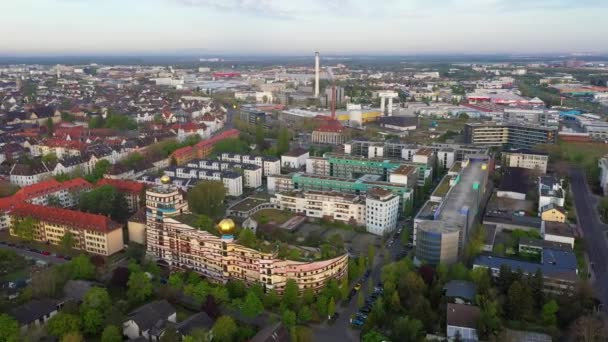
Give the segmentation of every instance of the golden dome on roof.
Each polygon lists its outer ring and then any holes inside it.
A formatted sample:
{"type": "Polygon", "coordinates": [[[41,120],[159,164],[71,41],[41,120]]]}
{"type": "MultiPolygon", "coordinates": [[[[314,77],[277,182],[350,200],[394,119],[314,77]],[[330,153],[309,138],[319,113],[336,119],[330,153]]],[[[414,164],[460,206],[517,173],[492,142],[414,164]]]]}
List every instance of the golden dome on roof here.
{"type": "Polygon", "coordinates": [[[227,218],[220,221],[217,226],[219,231],[224,235],[229,235],[233,233],[236,227],[235,222],[231,219],[227,218]]]}
{"type": "Polygon", "coordinates": [[[169,184],[171,181],[170,177],[166,175],[163,175],[160,180],[162,184],[169,184]]]}

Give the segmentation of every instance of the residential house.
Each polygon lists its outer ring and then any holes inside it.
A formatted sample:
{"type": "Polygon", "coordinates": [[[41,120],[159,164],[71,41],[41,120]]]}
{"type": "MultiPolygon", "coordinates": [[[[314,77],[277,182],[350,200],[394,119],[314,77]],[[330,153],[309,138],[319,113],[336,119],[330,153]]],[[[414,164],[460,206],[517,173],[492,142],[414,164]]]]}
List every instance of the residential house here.
{"type": "Polygon", "coordinates": [[[551,203],[543,207],[542,207],[539,213],[541,218],[543,221],[556,222],[565,223],[567,217],[564,208],[557,206],[551,203]]]}
{"type": "Polygon", "coordinates": [[[27,331],[31,327],[43,325],[53,316],[58,313],[62,306],[63,302],[53,299],[39,299],[33,300],[9,310],[9,314],[16,319],[20,327],[23,332],[27,331]]]}
{"type": "Polygon", "coordinates": [[[538,211],[540,212],[543,207],[550,204],[553,204],[560,207],[564,207],[565,203],[565,193],[562,187],[562,182],[553,176],[543,176],[539,178],[539,186],[538,190],[539,194],[539,200],[538,211]]]}
{"type": "Polygon", "coordinates": [[[176,323],[176,310],[167,300],[159,300],[144,305],[129,313],[127,319],[123,323],[123,335],[131,339],[142,337],[154,341],[158,341],[167,324],[172,323],[176,323]]]}
{"type": "Polygon", "coordinates": [[[479,307],[469,305],[461,304],[447,303],[447,316],[446,320],[447,328],[447,337],[448,341],[461,341],[465,342],[478,341],[477,326],[477,322],[481,315],[479,307]]]}
{"type": "Polygon", "coordinates": [[[458,304],[471,304],[475,302],[476,289],[476,285],[473,283],[468,281],[452,280],[447,283],[444,287],[445,294],[447,298],[452,300],[458,304]]]}

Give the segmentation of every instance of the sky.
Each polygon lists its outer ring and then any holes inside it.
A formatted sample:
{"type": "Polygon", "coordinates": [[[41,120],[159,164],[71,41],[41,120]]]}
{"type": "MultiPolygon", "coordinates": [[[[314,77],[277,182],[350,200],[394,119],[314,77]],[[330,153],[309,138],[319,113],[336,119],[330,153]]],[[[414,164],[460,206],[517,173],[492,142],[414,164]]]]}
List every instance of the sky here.
{"type": "Polygon", "coordinates": [[[2,0],[4,9],[0,26],[0,54],[82,54],[159,53],[305,55],[317,50],[326,54],[423,54],[448,53],[480,54],[505,53],[510,54],[608,52],[608,0],[603,0],[2,0]]]}

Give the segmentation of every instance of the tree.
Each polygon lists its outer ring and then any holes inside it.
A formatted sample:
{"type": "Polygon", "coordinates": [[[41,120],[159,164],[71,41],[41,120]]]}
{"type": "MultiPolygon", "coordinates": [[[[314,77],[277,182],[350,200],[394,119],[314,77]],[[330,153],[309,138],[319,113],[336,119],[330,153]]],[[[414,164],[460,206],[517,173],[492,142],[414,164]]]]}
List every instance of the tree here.
{"type": "Polygon", "coordinates": [[[241,312],[247,317],[252,318],[259,316],[264,310],[263,304],[256,294],[251,291],[247,293],[241,312]]]}
{"type": "Polygon", "coordinates": [[[205,215],[198,215],[196,220],[195,223],[195,227],[199,229],[200,230],[202,230],[210,232],[214,229],[214,223],[212,219],[209,216],[205,215]]]}
{"type": "Polygon", "coordinates": [[[26,217],[21,219],[17,219],[14,224],[13,229],[15,234],[22,239],[27,241],[31,241],[34,239],[34,235],[38,221],[31,217],[26,217]]]}
{"type": "Polygon", "coordinates": [[[363,291],[359,291],[357,295],[357,307],[362,308],[365,302],[365,297],[363,291]]]}
{"type": "Polygon", "coordinates": [[[66,231],[60,240],[59,244],[61,249],[65,253],[69,253],[75,245],[76,241],[73,235],[70,231],[66,231]]]}
{"type": "Polygon", "coordinates": [[[147,275],[143,272],[135,272],[130,275],[128,282],[128,288],[127,295],[132,302],[141,303],[152,294],[152,285],[147,275]]]}
{"type": "Polygon", "coordinates": [[[302,302],[307,305],[314,303],[315,299],[315,295],[314,291],[310,288],[308,288],[304,290],[302,297],[302,302]]]}
{"type": "Polygon", "coordinates": [[[254,232],[249,229],[242,229],[238,236],[238,242],[242,245],[246,247],[252,248],[256,248],[259,242],[258,241],[256,237],[254,232]]]}
{"type": "Polygon", "coordinates": [[[47,118],[45,126],[46,126],[47,135],[50,137],[53,136],[55,130],[54,123],[51,117],[47,118]]]}
{"type": "Polygon", "coordinates": [[[319,316],[323,316],[327,315],[327,311],[328,299],[326,295],[322,294],[318,296],[317,295],[317,300],[315,304],[315,308],[319,316]]]}
{"type": "Polygon", "coordinates": [[[206,281],[200,281],[196,283],[191,283],[187,284],[184,288],[184,293],[189,296],[190,296],[194,299],[196,303],[202,303],[207,297],[211,291],[206,281]]]}
{"type": "Polygon", "coordinates": [[[334,297],[331,297],[328,304],[327,309],[327,314],[329,318],[335,314],[335,302],[334,297]]]}
{"type": "Polygon", "coordinates": [[[476,302],[478,303],[480,310],[480,317],[477,323],[477,327],[481,338],[487,339],[490,336],[498,332],[501,326],[501,323],[499,315],[499,308],[497,302],[488,297],[479,294],[476,298],[476,302]]]}
{"type": "Polygon", "coordinates": [[[54,153],[50,153],[45,155],[41,158],[42,162],[43,162],[48,165],[48,164],[52,164],[57,162],[58,160],[58,158],[56,154],[54,153]]]}
{"type": "Polygon", "coordinates": [[[215,322],[212,329],[214,340],[220,341],[224,341],[229,342],[233,340],[237,332],[237,325],[231,317],[227,316],[221,316],[215,322]]]}
{"type": "Polygon", "coordinates": [[[4,314],[0,314],[0,341],[13,342],[17,342],[19,339],[19,324],[15,319],[8,315],[3,313],[4,314]]]}
{"type": "Polygon", "coordinates": [[[79,201],[79,206],[80,210],[91,213],[99,214],[111,217],[114,221],[123,222],[129,218],[128,204],[124,195],[111,185],[104,185],[91,191],[81,194],[79,201]]]}
{"type": "Polygon", "coordinates": [[[312,312],[309,306],[308,305],[304,305],[298,312],[298,318],[300,322],[305,323],[309,322],[312,318],[312,312]]]}
{"type": "Polygon", "coordinates": [[[298,303],[299,287],[294,279],[288,279],[286,283],[284,292],[282,302],[287,308],[294,309],[298,308],[298,303]]]}
{"type": "Polygon", "coordinates": [[[395,340],[400,341],[410,341],[415,342],[420,340],[422,336],[424,326],[420,320],[415,319],[411,319],[407,316],[396,319],[393,323],[392,336],[395,340]]]}
{"type": "Polygon", "coordinates": [[[61,338],[65,335],[72,332],[80,332],[80,320],[78,316],[70,314],[59,312],[48,320],[47,327],[47,332],[51,335],[57,338],[61,338]]]}
{"type": "Polygon", "coordinates": [[[385,336],[379,333],[378,331],[374,330],[370,330],[362,336],[362,342],[382,342],[390,340],[385,336]]]}
{"type": "Polygon", "coordinates": [[[595,342],[604,341],[604,339],[608,334],[608,324],[605,319],[600,316],[586,315],[578,318],[572,325],[570,329],[573,340],[577,341],[590,342],[595,342]]]}
{"type": "Polygon", "coordinates": [[[193,328],[195,329],[191,330],[189,335],[185,336],[184,337],[182,341],[185,342],[209,342],[211,341],[209,331],[206,330],[202,328],[193,328]]]}
{"type": "Polygon", "coordinates": [[[599,202],[598,206],[598,210],[602,218],[602,221],[607,222],[608,222],[608,197],[602,197],[599,202]]]}
{"type": "Polygon", "coordinates": [[[373,245],[371,243],[368,247],[367,256],[367,260],[368,264],[367,265],[370,270],[373,266],[375,253],[375,249],[373,245]]]}
{"type": "Polygon", "coordinates": [[[117,327],[113,325],[108,325],[110,326],[105,327],[102,334],[101,338],[101,342],[120,342],[123,340],[121,331],[117,327]]]}
{"type": "Polygon", "coordinates": [[[95,268],[88,257],[84,255],[79,255],[70,261],[69,266],[70,271],[71,269],[71,279],[82,279],[87,280],[95,278],[95,268]]]}
{"type": "Polygon", "coordinates": [[[184,282],[180,273],[174,273],[169,276],[168,281],[169,282],[167,282],[170,287],[177,290],[181,290],[184,286],[184,282]]]}
{"type": "Polygon", "coordinates": [[[102,328],[103,328],[104,316],[99,310],[95,309],[86,309],[81,311],[82,324],[84,332],[89,335],[98,335],[102,328]]]}
{"type": "Polygon", "coordinates": [[[100,312],[106,312],[107,308],[111,306],[112,302],[110,297],[106,289],[98,287],[92,287],[85,295],[83,301],[81,305],[80,309],[85,311],[88,310],[96,310],[100,312]]]}
{"type": "Polygon", "coordinates": [[[80,342],[84,341],[83,335],[78,332],[69,332],[62,337],[61,342],[80,342]]]}
{"type": "Polygon", "coordinates": [[[452,280],[469,280],[469,270],[461,263],[457,263],[452,266],[449,271],[449,278],[452,280]]]}
{"type": "Polygon", "coordinates": [[[530,288],[523,285],[518,281],[514,281],[510,287],[508,293],[508,309],[509,317],[514,320],[524,320],[532,314],[533,299],[530,288]]]}
{"type": "Polygon", "coordinates": [[[218,142],[213,146],[213,155],[220,155],[223,153],[229,153],[244,154],[249,152],[249,144],[245,141],[238,138],[232,138],[230,139],[225,139],[218,142]]]}
{"type": "Polygon", "coordinates": [[[290,135],[289,131],[285,128],[281,128],[279,131],[278,135],[277,144],[277,155],[280,156],[289,151],[290,147],[290,135]]]}
{"type": "Polygon", "coordinates": [[[261,123],[258,122],[255,126],[255,142],[257,146],[258,149],[261,149],[265,142],[264,131],[264,129],[261,123]]]}
{"type": "Polygon", "coordinates": [[[277,293],[275,289],[271,289],[268,294],[264,297],[264,305],[266,309],[272,308],[277,305],[280,301],[281,300],[277,293]]]}
{"type": "Polygon", "coordinates": [[[554,299],[551,299],[551,300],[544,305],[543,304],[542,311],[542,320],[545,325],[551,326],[555,326],[557,321],[556,315],[559,309],[559,307],[557,303],[554,299]]]}
{"type": "Polygon", "coordinates": [[[295,326],[296,322],[296,316],[295,312],[288,309],[285,309],[282,314],[281,317],[283,324],[289,329],[293,328],[295,326]]]}
{"type": "Polygon", "coordinates": [[[190,190],[187,195],[189,207],[194,213],[206,215],[213,218],[221,218],[224,214],[224,207],[225,209],[224,201],[226,194],[226,189],[221,181],[203,180],[190,190]]]}
{"type": "Polygon", "coordinates": [[[111,166],[111,163],[107,160],[103,159],[96,162],[94,168],[93,166],[92,172],[86,175],[85,178],[88,182],[94,183],[103,178],[103,176],[107,173],[111,166]]]}

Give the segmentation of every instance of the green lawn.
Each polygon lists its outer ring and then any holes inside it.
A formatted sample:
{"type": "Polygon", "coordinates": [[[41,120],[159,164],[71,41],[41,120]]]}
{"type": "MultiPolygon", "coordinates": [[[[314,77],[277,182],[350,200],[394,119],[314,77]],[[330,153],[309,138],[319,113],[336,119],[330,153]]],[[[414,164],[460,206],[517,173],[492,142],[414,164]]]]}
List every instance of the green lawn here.
{"type": "Polygon", "coordinates": [[[268,223],[282,224],[294,216],[294,214],[290,212],[281,210],[273,209],[263,209],[254,214],[254,218],[261,224],[268,223]]]}

